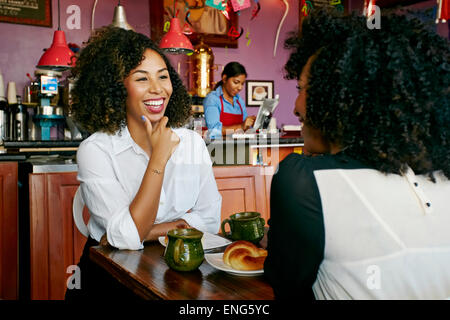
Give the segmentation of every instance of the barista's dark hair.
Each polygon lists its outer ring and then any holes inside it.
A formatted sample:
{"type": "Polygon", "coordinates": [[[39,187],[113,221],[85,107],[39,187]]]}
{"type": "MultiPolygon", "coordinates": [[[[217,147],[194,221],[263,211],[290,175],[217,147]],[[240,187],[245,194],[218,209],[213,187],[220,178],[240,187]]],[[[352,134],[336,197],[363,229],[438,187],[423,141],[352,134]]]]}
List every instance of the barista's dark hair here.
{"type": "Polygon", "coordinates": [[[384,173],[404,173],[408,165],[417,173],[431,173],[436,170],[442,170],[446,177],[450,178],[450,48],[449,41],[426,29],[419,20],[389,13],[381,15],[381,29],[367,29],[366,18],[354,14],[346,16],[327,11],[315,10],[303,21],[301,37],[291,36],[285,43],[285,47],[294,50],[285,66],[287,79],[298,79],[309,57],[317,55],[311,66],[307,89],[306,114],[305,124],[320,130],[327,140],[346,148],[345,153],[384,173]]]}
{"type": "Polygon", "coordinates": [[[73,100],[71,110],[76,121],[90,133],[100,131],[112,134],[126,125],[126,105],[127,91],[124,85],[124,79],[129,75],[130,71],[137,67],[144,59],[143,54],[147,48],[157,52],[163,59],[167,67],[172,85],[173,91],[164,115],[169,118],[168,125],[174,127],[182,126],[191,115],[191,100],[178,75],[168,60],[155,43],[146,36],[132,31],[114,27],[105,27],[96,31],[90,38],[86,46],[82,50],[71,73],[76,79],[72,95],[73,100]]]}
{"type": "MultiPolygon", "coordinates": [[[[235,62],[229,62],[224,68],[224,69],[222,73],[222,77],[225,75],[227,78],[234,77],[244,74],[247,78],[247,75],[246,70],[244,66],[238,62],[233,61],[235,62]]],[[[223,85],[223,81],[221,80],[215,84],[214,90],[223,85]]]]}

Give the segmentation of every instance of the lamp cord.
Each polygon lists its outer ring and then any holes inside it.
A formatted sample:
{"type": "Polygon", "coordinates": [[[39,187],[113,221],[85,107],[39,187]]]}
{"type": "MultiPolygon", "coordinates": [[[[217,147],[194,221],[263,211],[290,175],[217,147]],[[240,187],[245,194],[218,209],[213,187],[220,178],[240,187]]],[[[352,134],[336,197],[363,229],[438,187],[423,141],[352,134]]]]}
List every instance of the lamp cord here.
{"type": "Polygon", "coordinates": [[[60,28],[60,0],[58,0],[58,30],[62,30],[60,28]]]}
{"type": "Polygon", "coordinates": [[[91,22],[91,32],[95,31],[94,30],[95,22],[94,24],[95,20],[95,11],[97,3],[97,0],[95,0],[92,11],[91,22]]]}

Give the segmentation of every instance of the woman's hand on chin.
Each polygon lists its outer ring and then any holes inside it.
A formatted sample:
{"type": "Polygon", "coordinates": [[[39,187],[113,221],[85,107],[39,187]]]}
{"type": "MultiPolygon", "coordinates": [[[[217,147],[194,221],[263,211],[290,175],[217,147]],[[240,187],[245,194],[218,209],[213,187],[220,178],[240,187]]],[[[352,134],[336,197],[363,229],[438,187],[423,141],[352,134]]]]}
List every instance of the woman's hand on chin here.
{"type": "Polygon", "coordinates": [[[168,117],[165,116],[153,127],[150,121],[147,117],[143,115],[142,117],[145,126],[148,139],[149,139],[152,150],[152,157],[156,157],[165,164],[168,160],[176,148],[180,141],[179,137],[167,126],[168,121],[168,117]]]}

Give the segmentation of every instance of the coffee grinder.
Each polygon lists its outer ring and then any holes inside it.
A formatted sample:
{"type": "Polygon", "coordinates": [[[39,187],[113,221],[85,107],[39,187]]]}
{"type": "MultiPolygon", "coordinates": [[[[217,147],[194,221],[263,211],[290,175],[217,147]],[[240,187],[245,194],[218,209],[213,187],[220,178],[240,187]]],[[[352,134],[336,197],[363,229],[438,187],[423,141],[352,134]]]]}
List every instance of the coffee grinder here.
{"type": "Polygon", "coordinates": [[[57,106],[59,99],[58,79],[62,76],[62,73],[57,71],[51,70],[37,69],[35,73],[38,84],[38,105],[36,110],[36,114],[33,115],[33,120],[40,129],[41,140],[47,140],[58,139],[58,133],[51,135],[52,128],[56,128],[57,132],[61,126],[64,126],[65,120],[63,108],[57,106]]]}

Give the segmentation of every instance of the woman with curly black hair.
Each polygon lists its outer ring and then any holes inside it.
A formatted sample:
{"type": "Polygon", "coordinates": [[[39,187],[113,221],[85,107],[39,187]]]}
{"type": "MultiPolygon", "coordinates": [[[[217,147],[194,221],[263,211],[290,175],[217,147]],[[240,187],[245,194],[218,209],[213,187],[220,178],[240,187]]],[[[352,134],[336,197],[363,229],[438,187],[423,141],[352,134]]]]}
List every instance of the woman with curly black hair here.
{"type": "Polygon", "coordinates": [[[82,197],[90,213],[88,228],[90,235],[80,262],[82,273],[82,288],[90,296],[114,296],[116,291],[108,287],[97,268],[88,258],[88,248],[101,242],[120,249],[142,250],[144,241],[157,239],[169,230],[179,227],[193,227],[206,232],[218,233],[220,220],[221,198],[217,188],[208,151],[201,136],[191,130],[181,128],[190,114],[190,99],[179,77],[157,45],[144,35],[118,28],[107,27],[100,30],[90,38],[86,46],[82,51],[73,71],[76,81],[73,91],[72,111],[76,120],[93,134],[81,143],[77,153],[78,173],[82,197]]]}
{"type": "Polygon", "coordinates": [[[282,161],[272,182],[270,227],[268,235],[268,256],[265,262],[265,274],[273,286],[277,298],[354,299],[440,299],[450,297],[450,210],[450,102],[450,50],[448,41],[429,31],[417,20],[398,15],[386,14],[381,16],[381,29],[367,29],[365,18],[354,14],[347,16],[318,10],[304,21],[301,37],[291,36],[285,46],[293,51],[285,67],[288,79],[297,79],[299,92],[294,111],[302,125],[305,155],[292,154],[282,161]]]}

